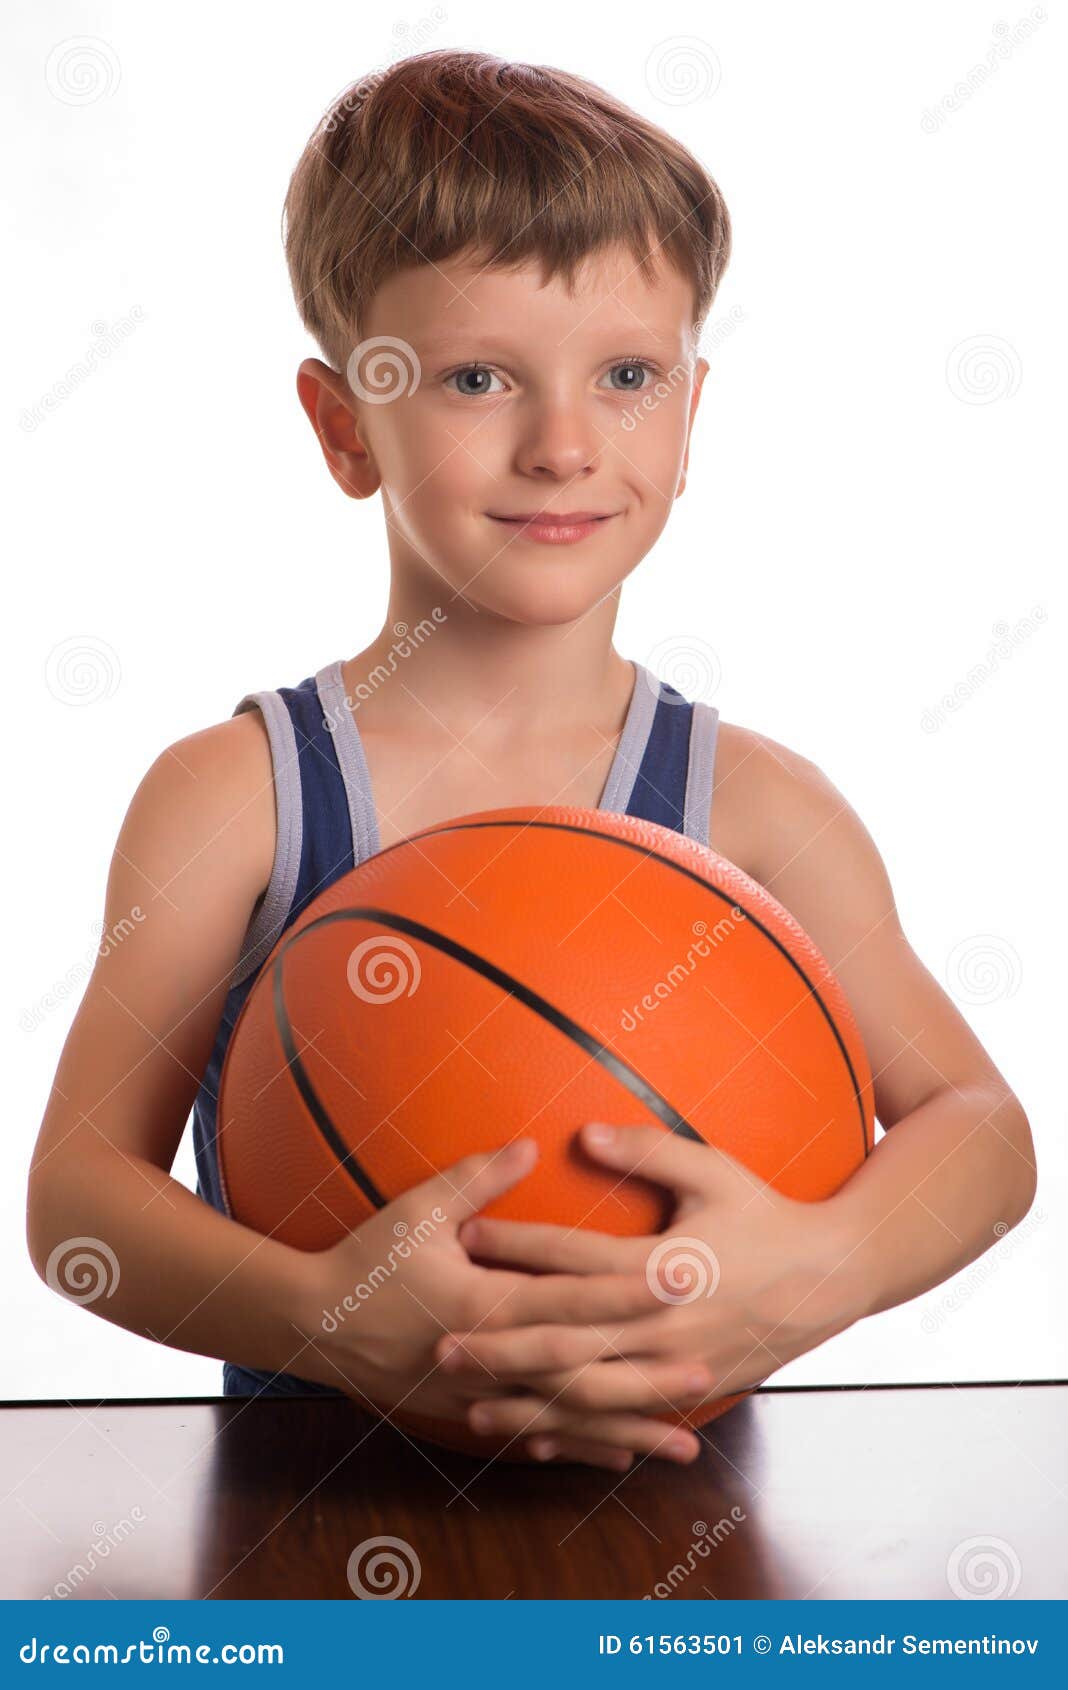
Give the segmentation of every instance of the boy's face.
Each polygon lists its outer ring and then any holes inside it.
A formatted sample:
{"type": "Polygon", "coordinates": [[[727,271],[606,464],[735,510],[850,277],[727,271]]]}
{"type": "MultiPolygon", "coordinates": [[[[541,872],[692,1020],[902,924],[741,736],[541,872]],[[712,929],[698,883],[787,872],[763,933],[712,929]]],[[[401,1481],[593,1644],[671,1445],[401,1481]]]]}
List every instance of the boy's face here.
{"type": "Polygon", "coordinates": [[[536,262],[512,271],[484,268],[467,256],[399,272],[376,293],[346,379],[315,359],[302,364],[298,387],[336,480],[355,497],[382,490],[393,562],[431,571],[473,604],[520,622],[556,623],[577,619],[622,581],[656,542],[683,484],[691,427],[707,365],[694,354],[692,284],[662,261],[652,282],[642,277],[629,250],[611,247],[585,261],[571,294],[560,276],[544,284],[536,262]],[[551,541],[515,519],[592,513],[600,519],[576,539],[551,541]]]}

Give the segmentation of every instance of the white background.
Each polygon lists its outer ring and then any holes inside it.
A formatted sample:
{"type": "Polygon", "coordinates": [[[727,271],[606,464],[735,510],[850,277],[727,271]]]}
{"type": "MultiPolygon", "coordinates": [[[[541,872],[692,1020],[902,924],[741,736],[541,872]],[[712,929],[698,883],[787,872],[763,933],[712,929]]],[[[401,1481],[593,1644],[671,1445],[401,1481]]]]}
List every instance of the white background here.
{"type": "MultiPolygon", "coordinates": [[[[1064,539],[1055,487],[1064,459],[1063,18],[956,3],[893,7],[671,4],[611,16],[548,0],[519,20],[495,5],[201,4],[181,8],[47,4],[6,13],[6,210],[16,238],[7,261],[6,711],[6,1177],[0,1190],[7,1327],[0,1395],[8,1399],[216,1393],[222,1364],[145,1342],[52,1295],[33,1273],[24,1242],[25,1171],[62,1045],[88,974],[113,842],[133,789],[164,745],[228,715],[245,691],[295,682],[368,642],[384,618],[388,569],[379,507],[347,501],[329,480],[294,392],[295,367],[309,351],[283,266],[279,213],[289,175],[321,111],[344,85],[414,48],[453,44],[565,67],[600,83],[688,143],[720,182],[734,219],[735,251],[706,335],[711,360],[685,499],[624,591],[616,648],[672,678],[673,651],[703,652],[715,688],[692,686],[728,719],[761,730],[818,762],[859,812],[882,849],[910,940],[953,996],[1026,1106],[1040,1153],[1040,1194],[1025,1224],[950,1285],[854,1329],[776,1375],[778,1383],[1046,1377],[1066,1373],[1063,832],[1064,539]],[[88,697],[72,700],[70,651],[90,652],[88,697]]],[[[174,1173],[196,1184],[188,1136],[174,1173]]]]}

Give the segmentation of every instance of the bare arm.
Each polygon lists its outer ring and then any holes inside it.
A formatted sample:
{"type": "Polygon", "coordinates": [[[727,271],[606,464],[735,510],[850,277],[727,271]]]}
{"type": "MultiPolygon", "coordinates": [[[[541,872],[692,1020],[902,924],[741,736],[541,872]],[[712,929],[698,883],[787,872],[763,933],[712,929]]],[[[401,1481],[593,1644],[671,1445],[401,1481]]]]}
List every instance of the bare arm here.
{"type": "Polygon", "coordinates": [[[26,1238],[35,1267],[54,1288],[80,1294],[87,1263],[99,1257],[100,1294],[85,1305],[102,1317],[158,1342],[258,1368],[289,1369],[302,1347],[292,1324],[306,1314],[302,1272],[308,1257],[233,1222],[199,1199],[169,1173],[212,1044],[234,964],[256,897],[269,877],[274,805],[269,754],[252,718],[241,718],[186,739],[160,756],[139,785],[119,834],[106,889],[105,934],[122,936],[103,947],[66,1042],[30,1165],[26,1238]],[[65,1262],[64,1241],[89,1238],[100,1244],[79,1249],[85,1265],[65,1262]]]}
{"type": "Polygon", "coordinates": [[[833,1233],[828,1246],[827,1285],[845,1323],[912,1299],[954,1275],[993,1245],[1025,1216],[1034,1198],[1034,1178],[1026,1170],[1033,1155],[1027,1118],[1013,1094],[972,1088],[965,1091],[944,1088],[900,1120],[830,1204],[833,1233]]]}
{"type": "Polygon", "coordinates": [[[872,1064],[877,1119],[886,1130],[873,1153],[823,1211],[830,1226],[824,1292],[844,1323],[909,1300],[958,1272],[1022,1219],[1033,1201],[1036,1183],[1034,1148],[1025,1110],[961,1014],[915,953],[904,934],[882,857],[860,819],[825,775],[811,763],[777,745],[767,780],[774,797],[763,838],[767,867],[764,883],[814,937],[846,991],[872,1064]]]}

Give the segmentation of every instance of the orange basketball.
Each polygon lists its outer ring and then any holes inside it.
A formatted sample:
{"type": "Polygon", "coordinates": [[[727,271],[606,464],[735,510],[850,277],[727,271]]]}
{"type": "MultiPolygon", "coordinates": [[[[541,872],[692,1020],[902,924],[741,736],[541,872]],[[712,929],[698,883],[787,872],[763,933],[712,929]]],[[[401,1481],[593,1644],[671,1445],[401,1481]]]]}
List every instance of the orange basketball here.
{"type": "MultiPolygon", "coordinates": [[[[724,857],[667,827],[600,810],[524,807],[451,818],[374,855],[328,887],[281,936],[241,1010],[224,1062],[218,1114],[219,1162],[229,1211],[242,1222],[301,1250],[324,1250],[390,1200],[467,1154],[533,1135],[541,1148],[534,1170],[483,1212],[633,1236],[656,1233],[670,1221],[672,1198],[662,1187],[599,1167],[575,1145],[577,1130],[588,1121],[655,1125],[722,1148],[782,1193],[798,1200],[826,1199],[843,1184],[873,1147],[871,1079],[863,1044],[843,992],[815,944],[770,893],[724,857]]],[[[492,1455],[508,1443],[402,1411],[399,1423],[440,1443],[492,1455]]],[[[740,1400],[735,1396],[666,1421],[701,1425],[740,1400]]]]}

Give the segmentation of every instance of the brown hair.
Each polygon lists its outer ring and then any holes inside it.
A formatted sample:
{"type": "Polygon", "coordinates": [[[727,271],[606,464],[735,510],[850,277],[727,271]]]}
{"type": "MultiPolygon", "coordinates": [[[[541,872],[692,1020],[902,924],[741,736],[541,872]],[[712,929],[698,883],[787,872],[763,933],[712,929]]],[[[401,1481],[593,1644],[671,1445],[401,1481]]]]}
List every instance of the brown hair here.
{"type": "Polygon", "coordinates": [[[408,57],[348,88],[332,105],[310,138],[291,178],[284,208],[284,242],[290,276],[303,322],[333,367],[344,369],[369,301],[380,284],[400,269],[468,252],[489,265],[510,266],[538,258],[547,281],[560,271],[570,286],[577,264],[604,243],[624,242],[648,279],[658,248],[695,286],[694,327],[700,329],[729,259],[731,236],[727,207],[715,182],[680,142],[594,85],[559,69],[505,61],[490,54],[440,49],[408,57]]]}

